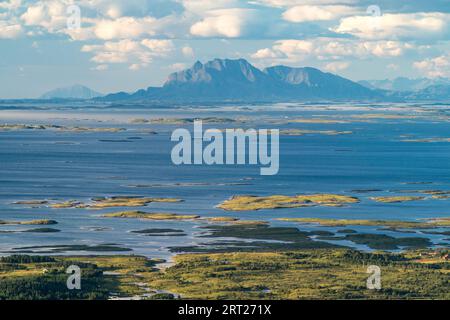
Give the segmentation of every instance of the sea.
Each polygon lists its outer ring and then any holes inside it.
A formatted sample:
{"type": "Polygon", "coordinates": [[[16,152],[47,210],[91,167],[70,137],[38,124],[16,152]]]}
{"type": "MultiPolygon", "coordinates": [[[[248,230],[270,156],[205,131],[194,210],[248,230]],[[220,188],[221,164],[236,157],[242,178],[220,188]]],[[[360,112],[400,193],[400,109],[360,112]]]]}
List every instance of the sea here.
{"type": "MultiPolygon", "coordinates": [[[[119,132],[80,132],[46,129],[0,130],[0,221],[22,221],[40,219],[55,219],[59,224],[45,227],[57,228],[61,232],[49,233],[18,232],[32,227],[24,225],[0,225],[0,255],[9,255],[22,248],[35,247],[29,253],[36,254],[53,246],[68,245],[100,245],[111,244],[130,249],[126,252],[60,251],[56,254],[134,254],[170,260],[173,255],[169,247],[199,245],[212,240],[205,236],[207,220],[175,221],[160,221],[109,218],[101,217],[106,213],[129,210],[199,215],[203,217],[231,217],[246,220],[268,221],[271,226],[288,226],[307,231],[322,230],[335,231],[342,228],[279,221],[278,218],[360,219],[421,221],[426,219],[450,217],[449,200],[428,197],[424,200],[399,203],[382,203],[374,201],[372,197],[407,195],[417,195],[418,190],[450,190],[450,105],[434,103],[422,104],[375,104],[359,103],[333,104],[325,103],[307,104],[299,103],[200,105],[155,105],[147,104],[111,105],[80,103],[5,103],[0,104],[0,124],[37,124],[69,127],[110,128],[124,128],[119,132]],[[303,135],[280,135],[280,167],[277,175],[262,176],[258,165],[173,165],[170,152],[175,144],[170,137],[176,128],[194,129],[189,121],[172,123],[166,119],[231,119],[235,122],[204,122],[204,128],[289,129],[311,130],[303,135]],[[330,193],[359,197],[360,203],[336,207],[321,206],[233,212],[220,209],[217,205],[235,195],[255,195],[259,196],[309,194],[330,193]],[[39,200],[59,202],[71,200],[89,202],[92,198],[112,196],[166,197],[183,199],[178,203],[151,203],[142,208],[112,208],[97,210],[76,208],[56,209],[46,206],[18,205],[16,201],[39,200]],[[148,236],[131,232],[151,228],[183,229],[185,236],[148,236]]],[[[378,227],[348,226],[360,232],[381,233],[396,237],[411,237],[410,233],[399,230],[382,230],[378,227]]],[[[448,236],[423,233],[419,229],[414,236],[429,238],[435,247],[450,247],[448,236]]],[[[363,250],[372,249],[349,241],[335,241],[335,243],[363,250]]]]}

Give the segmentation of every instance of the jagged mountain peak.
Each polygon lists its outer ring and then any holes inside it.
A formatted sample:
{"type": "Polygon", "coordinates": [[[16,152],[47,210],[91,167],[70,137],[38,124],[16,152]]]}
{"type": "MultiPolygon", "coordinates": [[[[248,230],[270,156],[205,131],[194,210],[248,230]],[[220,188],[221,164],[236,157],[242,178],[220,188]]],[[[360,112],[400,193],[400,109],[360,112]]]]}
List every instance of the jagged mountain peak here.
{"type": "Polygon", "coordinates": [[[152,88],[146,91],[139,91],[128,97],[134,99],[201,101],[223,101],[228,100],[251,101],[279,101],[332,100],[366,100],[383,98],[381,94],[349,80],[330,73],[325,73],[317,69],[309,67],[300,67],[296,68],[285,66],[276,66],[260,70],[245,59],[214,59],[205,63],[199,61],[195,62],[191,68],[171,74],[161,88],[152,88]]]}

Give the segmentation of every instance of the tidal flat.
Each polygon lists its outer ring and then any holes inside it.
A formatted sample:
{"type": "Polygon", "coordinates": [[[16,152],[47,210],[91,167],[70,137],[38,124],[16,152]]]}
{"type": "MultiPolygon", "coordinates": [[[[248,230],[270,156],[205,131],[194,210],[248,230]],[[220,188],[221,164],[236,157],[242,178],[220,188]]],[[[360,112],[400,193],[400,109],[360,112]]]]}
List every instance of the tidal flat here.
{"type": "Polygon", "coordinates": [[[185,298],[234,299],[246,298],[265,299],[394,299],[448,299],[448,274],[450,173],[448,138],[450,107],[443,105],[332,105],[276,104],[272,105],[178,106],[174,108],[146,106],[88,106],[81,108],[68,105],[18,107],[10,106],[8,111],[0,110],[0,248],[0,287],[0,299],[109,299],[113,298],[160,299],[185,298]],[[249,128],[280,129],[280,173],[272,177],[260,176],[256,166],[174,166],[171,161],[171,133],[176,127],[191,130],[195,119],[201,119],[206,129],[249,128]],[[75,294],[65,291],[65,267],[78,262],[87,273],[85,291],[75,294]],[[366,290],[367,268],[370,263],[380,265],[384,276],[382,291],[366,290]],[[431,138],[438,143],[412,143],[408,140],[431,138]],[[36,289],[20,291],[24,287],[36,289]]]}

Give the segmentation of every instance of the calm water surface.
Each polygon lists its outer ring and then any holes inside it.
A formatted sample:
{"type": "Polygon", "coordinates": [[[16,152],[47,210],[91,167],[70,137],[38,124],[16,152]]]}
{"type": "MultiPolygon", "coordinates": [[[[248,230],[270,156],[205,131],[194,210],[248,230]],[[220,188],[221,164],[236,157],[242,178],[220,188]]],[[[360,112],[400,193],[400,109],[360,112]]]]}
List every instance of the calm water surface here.
{"type": "MultiPolygon", "coordinates": [[[[182,198],[183,203],[152,203],[143,209],[150,211],[195,214],[207,217],[226,216],[257,220],[268,220],[273,225],[297,226],[302,230],[338,230],[331,228],[276,222],[275,217],[308,217],[362,219],[391,219],[412,220],[450,216],[449,200],[430,200],[391,204],[381,204],[368,199],[373,196],[396,195],[405,190],[450,190],[450,142],[427,143],[407,142],[401,140],[425,138],[450,138],[449,106],[417,106],[395,105],[369,106],[303,106],[287,105],[265,106],[239,106],[165,109],[159,108],[72,108],[68,106],[0,107],[0,123],[52,124],[70,126],[103,127],[118,127],[128,129],[119,133],[97,132],[81,133],[42,130],[0,131],[0,220],[54,219],[60,223],[55,226],[61,233],[0,233],[0,254],[8,254],[12,248],[62,244],[99,244],[112,243],[133,249],[132,253],[164,258],[170,257],[167,247],[203,243],[205,239],[198,239],[200,222],[180,221],[148,221],[101,218],[102,213],[122,210],[117,208],[103,210],[34,208],[22,205],[13,205],[14,201],[35,199],[88,201],[93,197],[121,195],[182,198]],[[171,163],[170,152],[174,144],[170,140],[171,131],[181,125],[134,124],[129,121],[136,118],[168,118],[213,117],[246,119],[245,124],[209,124],[204,127],[225,128],[239,127],[353,131],[351,135],[328,135],[280,136],[280,170],[277,176],[260,176],[258,166],[176,166],[171,163]],[[226,212],[214,206],[236,194],[268,195],[275,194],[295,195],[300,193],[335,193],[356,196],[361,199],[361,203],[341,208],[320,207],[242,212],[226,212]],[[135,234],[129,231],[148,228],[172,228],[186,230],[186,237],[152,237],[135,234]],[[349,122],[328,124],[312,123],[286,123],[287,119],[317,117],[335,118],[349,122]],[[404,115],[402,119],[371,119],[357,120],[351,117],[365,114],[404,115]],[[362,189],[378,189],[368,193],[358,193],[362,189]],[[142,129],[154,129],[158,134],[151,134],[142,129]],[[93,227],[105,227],[102,232],[93,227]]],[[[351,228],[356,230],[383,233],[398,237],[412,235],[395,232],[382,231],[369,227],[351,228]]],[[[449,242],[445,236],[420,234],[443,246],[449,242]]],[[[0,226],[0,231],[25,230],[30,226],[0,226]]],[[[363,249],[367,248],[350,243],[344,243],[363,249]]],[[[190,125],[181,126],[192,129],[190,125]]]]}

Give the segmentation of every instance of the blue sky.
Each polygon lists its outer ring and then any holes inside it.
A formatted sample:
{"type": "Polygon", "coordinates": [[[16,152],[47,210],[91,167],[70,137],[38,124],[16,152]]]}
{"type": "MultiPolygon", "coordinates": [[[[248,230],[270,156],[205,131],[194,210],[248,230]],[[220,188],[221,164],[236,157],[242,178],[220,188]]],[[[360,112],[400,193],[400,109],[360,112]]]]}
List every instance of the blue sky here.
{"type": "Polygon", "coordinates": [[[104,93],[120,91],[134,91],[140,88],[162,85],[168,74],[190,66],[197,60],[206,61],[215,58],[245,58],[260,68],[280,64],[294,66],[311,66],[342,75],[353,80],[393,78],[399,76],[416,77],[450,77],[450,0],[444,0],[377,0],[372,1],[356,0],[97,0],[0,0],[0,98],[32,98],[57,87],[82,84],[104,93]]]}

